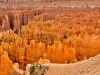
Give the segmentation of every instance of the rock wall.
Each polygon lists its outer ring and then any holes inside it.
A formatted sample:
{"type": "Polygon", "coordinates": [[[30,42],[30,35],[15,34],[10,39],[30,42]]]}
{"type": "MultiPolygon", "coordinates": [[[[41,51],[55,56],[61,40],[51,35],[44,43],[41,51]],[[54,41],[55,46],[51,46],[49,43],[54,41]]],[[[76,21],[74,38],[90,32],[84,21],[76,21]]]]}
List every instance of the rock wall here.
{"type": "Polygon", "coordinates": [[[15,30],[19,28],[24,25],[27,25],[30,21],[36,19],[34,18],[42,13],[41,11],[36,11],[38,12],[34,11],[29,12],[27,11],[23,11],[17,12],[19,11],[15,12],[17,11],[12,11],[12,13],[8,13],[5,15],[6,14],[2,14],[0,17],[0,31],[4,31],[12,29],[15,30]]]}

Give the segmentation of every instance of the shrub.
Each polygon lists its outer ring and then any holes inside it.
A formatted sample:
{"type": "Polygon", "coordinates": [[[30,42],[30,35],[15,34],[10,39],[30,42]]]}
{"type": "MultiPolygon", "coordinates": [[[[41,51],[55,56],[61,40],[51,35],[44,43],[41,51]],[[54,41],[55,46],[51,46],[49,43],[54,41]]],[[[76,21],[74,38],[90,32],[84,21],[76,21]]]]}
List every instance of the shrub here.
{"type": "Polygon", "coordinates": [[[33,63],[30,68],[29,71],[30,75],[38,75],[38,67],[39,69],[38,63],[33,63]]]}

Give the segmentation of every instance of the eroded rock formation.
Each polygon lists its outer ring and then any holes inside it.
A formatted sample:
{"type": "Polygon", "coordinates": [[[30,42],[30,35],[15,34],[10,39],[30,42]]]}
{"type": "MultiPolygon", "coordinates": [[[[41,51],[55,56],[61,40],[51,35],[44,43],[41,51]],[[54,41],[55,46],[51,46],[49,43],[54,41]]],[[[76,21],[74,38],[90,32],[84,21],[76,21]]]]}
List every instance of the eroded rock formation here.
{"type": "Polygon", "coordinates": [[[8,54],[8,53],[2,49],[2,47],[0,47],[0,54],[1,52],[0,57],[0,75],[22,75],[19,73],[15,71],[17,70],[14,70],[13,66],[13,62],[9,59],[8,54]]]}
{"type": "MultiPolygon", "coordinates": [[[[45,21],[53,19],[59,14],[63,14],[62,13],[67,11],[70,12],[76,12],[81,10],[82,11],[91,11],[91,9],[99,9],[100,6],[99,5],[100,2],[97,0],[94,1],[94,0],[91,1],[87,0],[81,2],[78,0],[75,1],[71,0],[62,0],[64,1],[58,0],[60,1],[56,0],[58,1],[54,0],[2,0],[2,2],[0,2],[1,6],[0,7],[0,12],[2,15],[0,17],[0,31],[5,31],[11,29],[16,30],[14,31],[18,30],[17,31],[21,28],[18,28],[24,25],[27,25],[29,22],[33,20],[38,21],[45,21]],[[24,2],[24,4],[21,3],[24,2]],[[8,3],[5,3],[6,2],[8,3]],[[81,8],[83,9],[80,9],[81,8]]],[[[75,22],[77,20],[76,18],[75,22]]]]}
{"type": "MultiPolygon", "coordinates": [[[[61,3],[60,6],[58,1],[58,3],[55,1],[51,3],[53,4],[47,3],[47,4],[40,1],[39,4],[36,3],[35,2],[33,6],[31,3],[27,3],[31,6],[24,7],[26,6],[22,5],[24,6],[11,5],[14,7],[10,7],[10,6],[8,2],[7,4],[9,5],[7,8],[3,7],[0,8],[0,9],[5,12],[1,15],[0,16],[0,31],[5,31],[7,32],[3,32],[1,37],[0,38],[0,64],[0,74],[7,75],[16,75],[13,73],[17,72],[13,69],[13,63],[19,63],[19,67],[24,70],[26,65],[35,62],[39,62],[37,61],[41,58],[45,59],[49,59],[51,63],[74,63],[80,61],[85,60],[98,54],[100,54],[100,45],[99,47],[100,39],[100,14],[99,5],[96,9],[97,6],[90,8],[91,5],[87,7],[87,5],[85,6],[83,5],[82,9],[79,8],[81,7],[77,5],[77,6],[73,4],[74,5],[71,9],[71,4],[69,4],[69,6],[64,5],[64,3],[61,3]],[[13,29],[15,31],[13,31],[9,29],[13,29]]],[[[43,60],[39,61],[42,62],[42,61],[43,60]]]]}
{"type": "Polygon", "coordinates": [[[9,53],[8,54],[8,55],[10,59],[14,62],[20,63],[19,64],[20,68],[26,69],[25,68],[26,64],[30,64],[31,63],[36,62],[41,58],[45,59],[49,59],[51,62],[52,63],[72,63],[80,61],[85,60],[96,55],[100,53],[99,49],[100,49],[99,43],[100,41],[99,37],[100,39],[99,18],[100,16],[99,11],[94,11],[90,12],[83,12],[73,13],[68,14],[68,12],[67,12],[62,15],[60,15],[56,16],[54,20],[42,21],[35,22],[35,21],[30,22],[29,25],[25,26],[22,26],[20,31],[17,34],[12,31],[6,32],[2,34],[1,39],[1,48],[9,53]],[[90,19],[93,18],[94,20],[90,19]]]}

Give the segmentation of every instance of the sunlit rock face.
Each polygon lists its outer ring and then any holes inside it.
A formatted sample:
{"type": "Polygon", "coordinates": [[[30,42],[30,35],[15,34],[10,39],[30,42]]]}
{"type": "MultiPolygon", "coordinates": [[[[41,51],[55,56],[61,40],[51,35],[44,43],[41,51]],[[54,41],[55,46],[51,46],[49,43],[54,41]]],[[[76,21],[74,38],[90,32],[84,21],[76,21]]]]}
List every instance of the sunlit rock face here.
{"type": "Polygon", "coordinates": [[[30,43],[30,44],[27,49],[26,53],[26,57],[27,63],[32,63],[34,60],[34,62],[39,60],[40,57],[43,57],[43,53],[46,51],[45,44],[41,42],[37,43],[39,44],[35,43],[35,41],[33,39],[30,43]]]}
{"type": "Polygon", "coordinates": [[[21,74],[16,72],[13,67],[13,62],[9,59],[8,54],[5,50],[4,52],[3,50],[0,46],[0,54],[1,52],[0,56],[1,54],[0,59],[1,59],[0,62],[0,75],[21,75],[21,74]]]}

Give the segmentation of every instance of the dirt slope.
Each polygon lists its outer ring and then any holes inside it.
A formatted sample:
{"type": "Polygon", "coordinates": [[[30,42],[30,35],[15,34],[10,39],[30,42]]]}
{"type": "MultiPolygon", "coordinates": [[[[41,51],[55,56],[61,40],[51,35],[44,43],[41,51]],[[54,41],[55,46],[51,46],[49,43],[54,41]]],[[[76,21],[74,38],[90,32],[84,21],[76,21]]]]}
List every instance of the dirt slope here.
{"type": "Polygon", "coordinates": [[[98,56],[92,57],[90,59],[76,63],[72,64],[67,65],[69,64],[51,64],[49,70],[48,69],[45,73],[45,75],[100,75],[100,55],[96,55],[98,56]]]}

